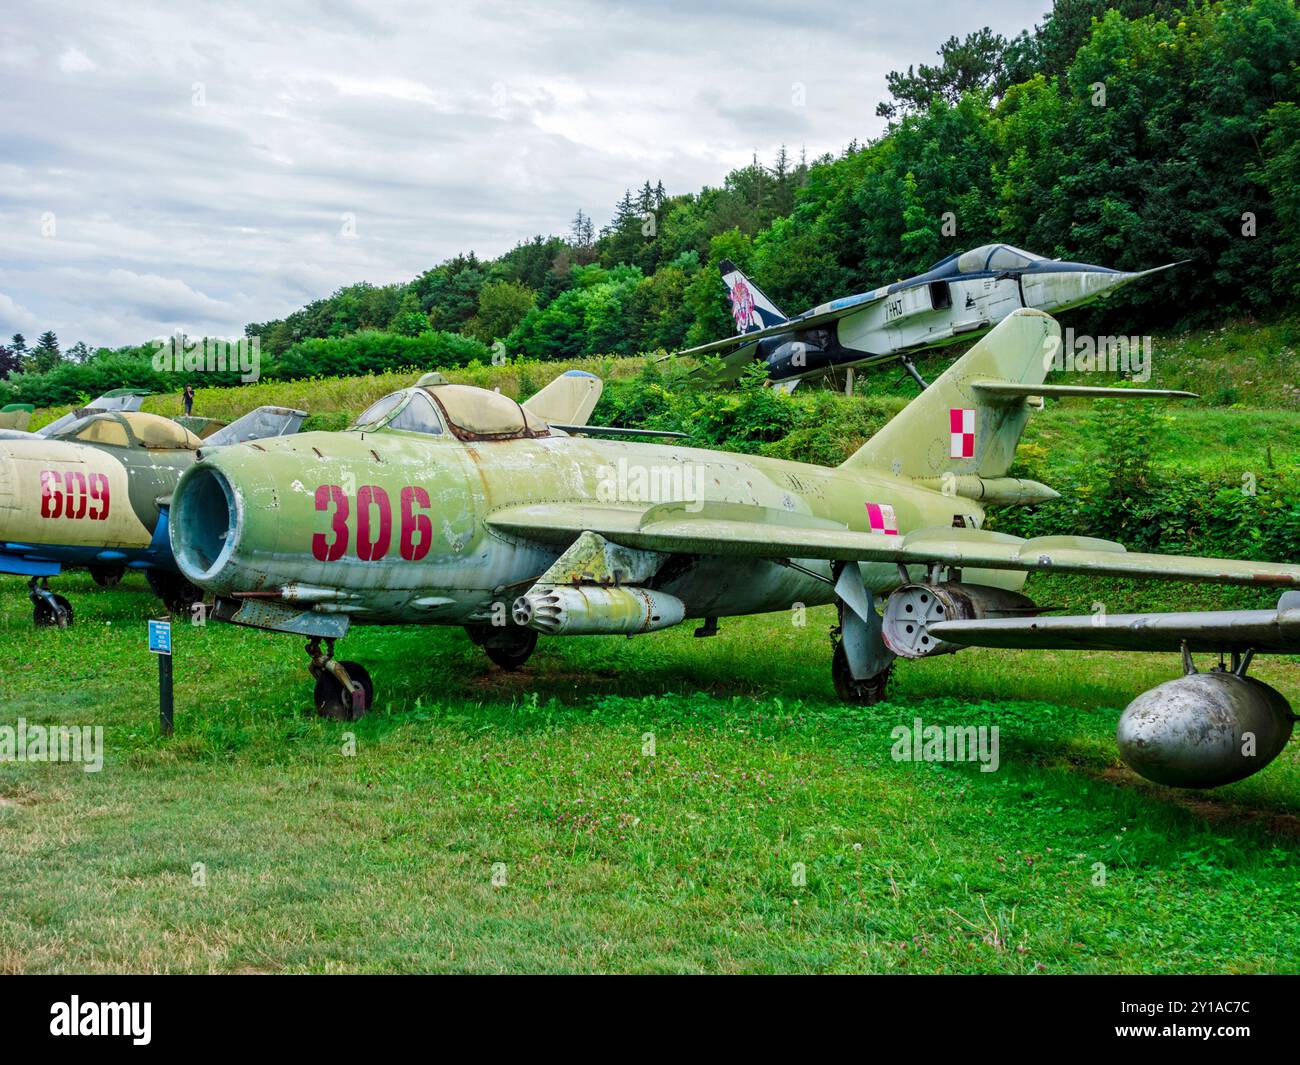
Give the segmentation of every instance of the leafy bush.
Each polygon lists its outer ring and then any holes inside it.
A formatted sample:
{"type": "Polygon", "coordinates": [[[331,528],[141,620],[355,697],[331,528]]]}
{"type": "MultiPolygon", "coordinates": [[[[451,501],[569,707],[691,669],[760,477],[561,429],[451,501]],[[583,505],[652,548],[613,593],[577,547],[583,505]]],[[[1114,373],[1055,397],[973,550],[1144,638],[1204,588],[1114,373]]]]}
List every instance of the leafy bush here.
{"type": "Polygon", "coordinates": [[[273,361],[265,374],[271,378],[289,379],[317,376],[348,376],[381,373],[406,368],[429,370],[466,365],[475,361],[486,362],[491,357],[488,348],[478,340],[448,332],[428,331],[412,336],[374,330],[363,330],[340,337],[314,338],[298,342],[273,361]]]}

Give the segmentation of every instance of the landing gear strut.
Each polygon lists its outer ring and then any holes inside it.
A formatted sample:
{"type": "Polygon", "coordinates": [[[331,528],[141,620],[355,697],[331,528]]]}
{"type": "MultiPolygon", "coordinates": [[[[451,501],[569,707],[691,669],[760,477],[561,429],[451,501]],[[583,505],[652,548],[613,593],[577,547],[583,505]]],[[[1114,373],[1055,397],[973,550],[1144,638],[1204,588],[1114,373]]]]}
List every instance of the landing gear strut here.
{"type": "Polygon", "coordinates": [[[874,595],[865,586],[857,564],[835,563],[833,569],[838,604],[839,624],[832,631],[832,680],[837,695],[845,702],[869,706],[884,700],[894,655],[883,641],[880,615],[876,612],[874,595]]]}
{"type": "Polygon", "coordinates": [[[305,647],[310,658],[309,671],[315,679],[314,699],[317,712],[320,716],[341,720],[357,720],[364,716],[374,703],[374,686],[369,674],[360,664],[350,661],[339,661],[334,658],[334,639],[326,639],[323,654],[320,638],[312,638],[305,647]]]}
{"type": "Polygon", "coordinates": [[[464,626],[472,642],[483,648],[490,659],[503,670],[511,671],[519,669],[530,657],[536,647],[538,634],[535,630],[515,625],[500,626],[476,624],[464,626]]]}
{"type": "Polygon", "coordinates": [[[66,628],[73,624],[73,610],[71,604],[65,597],[51,592],[48,587],[48,578],[33,577],[29,583],[29,596],[34,608],[34,624],[39,627],[49,627],[66,628]]]}
{"type": "Polygon", "coordinates": [[[834,643],[832,659],[832,678],[835,691],[842,701],[858,705],[871,706],[883,701],[886,696],[887,685],[892,669],[892,663],[880,672],[868,678],[860,680],[853,678],[846,653],[842,641],[836,639],[834,643]]]}

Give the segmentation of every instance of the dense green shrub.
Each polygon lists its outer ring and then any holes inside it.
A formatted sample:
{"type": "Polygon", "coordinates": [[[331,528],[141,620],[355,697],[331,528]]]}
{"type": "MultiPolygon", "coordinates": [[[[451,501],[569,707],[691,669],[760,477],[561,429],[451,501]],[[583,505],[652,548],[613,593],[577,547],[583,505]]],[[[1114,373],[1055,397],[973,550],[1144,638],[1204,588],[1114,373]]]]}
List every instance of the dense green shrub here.
{"type": "Polygon", "coordinates": [[[355,376],[407,368],[430,370],[446,367],[463,366],[475,361],[488,362],[491,356],[489,348],[478,340],[448,332],[428,331],[412,336],[374,330],[363,330],[340,337],[306,339],[293,345],[266,368],[265,375],[272,378],[289,379],[317,376],[355,376]]]}

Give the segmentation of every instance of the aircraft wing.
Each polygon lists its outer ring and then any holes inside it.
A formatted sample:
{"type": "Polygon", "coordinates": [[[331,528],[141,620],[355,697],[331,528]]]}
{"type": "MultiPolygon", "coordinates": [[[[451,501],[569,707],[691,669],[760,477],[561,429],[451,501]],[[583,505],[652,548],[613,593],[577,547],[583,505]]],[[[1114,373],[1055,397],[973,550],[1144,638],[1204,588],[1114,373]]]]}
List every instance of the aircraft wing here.
{"type": "Polygon", "coordinates": [[[888,293],[884,288],[834,301],[778,324],[680,351],[676,355],[703,355],[738,347],[769,337],[797,331],[818,328],[838,320],[884,298],[888,293]]]}
{"type": "Polygon", "coordinates": [[[1022,618],[939,622],[929,626],[928,632],[946,641],[964,645],[1008,648],[1143,651],[1178,651],[1185,641],[1190,651],[1221,652],[1254,650],[1261,652],[1300,654],[1300,592],[1284,592],[1275,609],[1022,618]]]}
{"type": "Polygon", "coordinates": [[[990,531],[944,527],[923,528],[901,536],[857,531],[810,515],[744,504],[673,502],[642,509],[616,505],[530,504],[500,509],[487,518],[493,528],[534,540],[565,542],[587,530],[629,547],[676,554],[783,559],[816,559],[1037,572],[1057,572],[1163,580],[1300,588],[1300,565],[1127,552],[1119,543],[1085,537],[1055,536],[1026,539],[990,531]]]}

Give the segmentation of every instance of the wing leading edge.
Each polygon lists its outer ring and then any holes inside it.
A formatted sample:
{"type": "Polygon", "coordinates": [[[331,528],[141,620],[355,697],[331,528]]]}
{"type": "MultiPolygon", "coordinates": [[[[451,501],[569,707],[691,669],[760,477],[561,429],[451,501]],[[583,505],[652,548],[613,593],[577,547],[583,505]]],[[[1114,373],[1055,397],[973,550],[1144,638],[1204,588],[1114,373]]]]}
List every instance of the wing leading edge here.
{"type": "Polygon", "coordinates": [[[1057,536],[1026,539],[984,530],[937,527],[917,530],[902,536],[860,532],[813,516],[743,504],[674,502],[639,510],[627,507],[573,504],[537,504],[504,508],[489,516],[488,524],[498,530],[535,540],[566,541],[587,530],[629,547],[672,553],[742,557],[818,559],[1038,572],[1052,572],[1300,589],[1300,566],[1272,563],[1127,552],[1121,544],[1084,537],[1057,536]]]}

